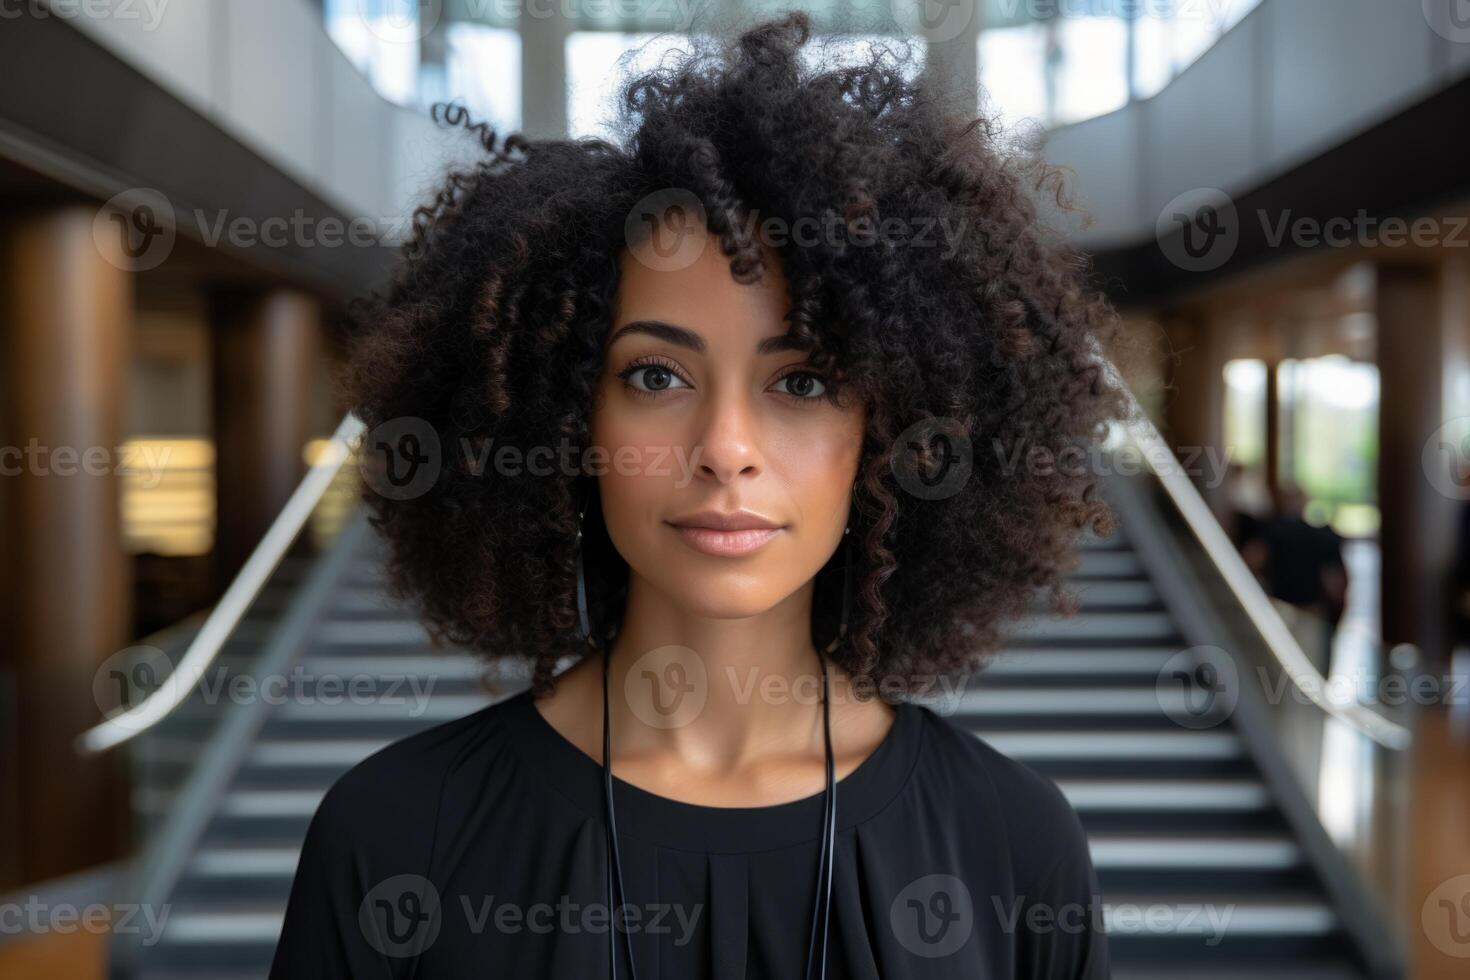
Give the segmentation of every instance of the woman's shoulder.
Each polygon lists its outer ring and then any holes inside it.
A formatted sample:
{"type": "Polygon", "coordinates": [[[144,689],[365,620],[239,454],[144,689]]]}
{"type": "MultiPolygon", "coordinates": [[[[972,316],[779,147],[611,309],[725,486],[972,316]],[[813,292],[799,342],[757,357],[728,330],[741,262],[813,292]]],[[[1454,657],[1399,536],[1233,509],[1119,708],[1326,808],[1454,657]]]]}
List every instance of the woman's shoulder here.
{"type": "Polygon", "coordinates": [[[418,828],[433,828],[446,794],[454,791],[456,785],[472,781],[488,787],[500,781],[497,777],[512,769],[514,722],[530,692],[523,691],[494,702],[471,714],[426,728],[383,745],[350,767],[329,786],[318,808],[315,821],[330,824],[333,831],[366,842],[375,839],[391,841],[418,828]]]}
{"type": "Polygon", "coordinates": [[[960,720],[918,703],[912,707],[922,715],[927,747],[925,780],[938,783],[954,796],[955,813],[983,815],[990,814],[999,819],[1017,861],[1018,884],[1023,885],[1048,870],[1051,865],[1067,860],[1084,863],[1089,859],[1087,835],[1080,817],[1058,784],[1049,776],[1030,765],[1005,754],[960,720]]]}

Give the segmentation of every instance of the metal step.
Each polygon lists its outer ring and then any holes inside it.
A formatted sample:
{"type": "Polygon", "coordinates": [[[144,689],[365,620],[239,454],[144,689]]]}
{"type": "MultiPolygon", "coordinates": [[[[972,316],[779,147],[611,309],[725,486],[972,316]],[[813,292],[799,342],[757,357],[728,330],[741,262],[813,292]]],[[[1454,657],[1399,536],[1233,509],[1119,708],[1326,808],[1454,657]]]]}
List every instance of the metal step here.
{"type": "Polygon", "coordinates": [[[1003,754],[1024,762],[1047,759],[1082,760],[1119,759],[1135,762],[1157,760],[1180,760],[1198,761],[1245,758],[1245,748],[1237,734],[1228,730],[1166,730],[1100,731],[1080,729],[1003,732],[978,729],[972,732],[1003,754]]]}

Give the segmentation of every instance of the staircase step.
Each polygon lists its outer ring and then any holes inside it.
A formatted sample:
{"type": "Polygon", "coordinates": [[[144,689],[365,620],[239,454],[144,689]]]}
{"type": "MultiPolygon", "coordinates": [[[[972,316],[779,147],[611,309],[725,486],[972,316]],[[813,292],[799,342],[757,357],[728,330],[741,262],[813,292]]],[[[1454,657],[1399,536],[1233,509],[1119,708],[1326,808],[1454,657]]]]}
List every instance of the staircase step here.
{"type": "Polygon", "coordinates": [[[1179,639],[1178,630],[1168,613],[1161,611],[1136,611],[1086,610],[1069,617],[1033,616],[1018,622],[1010,634],[1013,643],[1018,646],[1034,643],[1067,640],[1089,644],[1111,641],[1144,642],[1174,641],[1179,639]]]}
{"type": "Polygon", "coordinates": [[[1338,918],[1327,903],[1308,894],[1293,898],[1227,894],[1162,897],[1144,894],[1120,894],[1107,897],[1104,916],[1110,936],[1161,932],[1160,925],[1150,926],[1148,919],[1153,916],[1155,923],[1164,922],[1169,933],[1175,935],[1206,935],[1224,933],[1240,935],[1327,935],[1338,927],[1338,918]]]}
{"type": "Polygon", "coordinates": [[[1080,811],[1094,810],[1209,811],[1260,811],[1271,807],[1271,798],[1264,784],[1258,779],[1094,779],[1058,780],[1058,785],[1074,807],[1080,811]]]}
{"type": "Polygon", "coordinates": [[[1073,574],[1073,579],[1078,581],[1092,579],[1141,579],[1146,577],[1146,571],[1134,551],[1123,549],[1088,549],[1079,551],[1079,564],[1073,574]]]}
{"type": "Polygon", "coordinates": [[[1234,731],[1216,729],[1195,731],[1177,729],[1104,731],[1086,730],[1043,730],[1020,732],[999,732],[980,728],[972,732],[1001,753],[1023,762],[1046,759],[1079,760],[1121,759],[1133,762],[1159,760],[1228,760],[1244,758],[1245,747],[1234,731]]]}
{"type": "Polygon", "coordinates": [[[1024,686],[1007,684],[1003,686],[973,688],[954,695],[941,696],[941,704],[947,708],[953,706],[955,717],[1027,714],[1051,717],[1068,716],[1122,715],[1173,718],[1182,716],[1189,709],[1188,696],[1182,688],[1135,685],[1123,686],[1024,686]]]}
{"type": "Polygon", "coordinates": [[[315,644],[320,648],[349,647],[380,647],[386,645],[429,647],[430,639],[426,629],[417,621],[406,617],[376,620],[352,619],[328,619],[318,625],[314,638],[315,644]]]}
{"type": "Polygon", "coordinates": [[[1154,678],[1181,648],[1174,646],[1149,646],[1135,644],[1123,646],[1097,646],[1080,649],[1038,647],[1024,650],[1005,649],[975,678],[982,679],[994,675],[1134,675],[1154,678]]]}
{"type": "Polygon", "coordinates": [[[435,694],[420,701],[406,687],[398,696],[332,703],[322,700],[286,701],[273,712],[273,718],[287,722],[331,722],[339,720],[406,720],[431,724],[456,719],[480,710],[491,703],[490,696],[481,693],[435,694]]]}
{"type": "Polygon", "coordinates": [[[1270,836],[1221,836],[1195,835],[1171,837],[1120,835],[1089,837],[1089,844],[1095,866],[1100,870],[1118,868],[1141,869],[1220,869],[1269,870],[1295,867],[1303,861],[1303,854],[1295,840],[1285,834],[1270,836]]]}

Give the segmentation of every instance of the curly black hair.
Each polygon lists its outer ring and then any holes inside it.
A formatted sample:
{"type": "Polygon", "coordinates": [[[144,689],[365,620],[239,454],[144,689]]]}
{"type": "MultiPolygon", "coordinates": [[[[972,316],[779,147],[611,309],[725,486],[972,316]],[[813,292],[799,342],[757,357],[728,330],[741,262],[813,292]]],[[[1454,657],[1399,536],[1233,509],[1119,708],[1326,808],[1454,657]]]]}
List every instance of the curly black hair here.
{"type": "MultiPolygon", "coordinates": [[[[1004,627],[1044,597],[1055,612],[1073,612],[1077,597],[1065,586],[1082,530],[1108,535],[1115,519],[1088,464],[1110,420],[1129,416],[1129,402],[1106,354],[1119,317],[1089,282],[1086,256],[1045,230],[1035,190],[1066,208],[1064,180],[1035,153],[1016,152],[991,118],[954,112],[911,65],[908,47],[878,46],[858,64],[813,65],[801,56],[812,29],[808,15],[795,11],[763,22],[730,41],[691,41],[679,58],[629,80],[620,94],[625,139],[531,140],[516,132],[503,139],[455,105],[436,107],[436,117],[477,135],[484,159],[451,172],[431,203],[417,210],[391,284],[358,305],[362,329],[340,380],[342,398],[370,428],[409,418],[434,430],[444,466],[426,491],[409,496],[363,487],[374,525],[387,538],[389,586],[415,605],[434,639],[499,658],[528,659],[535,692],[547,693],[562,660],[585,655],[576,592],[578,510],[593,479],[575,467],[535,476],[480,467],[463,446],[572,446],[583,450],[631,213],[663,193],[694,200],[738,283],[763,275],[762,242],[746,218],[754,213],[786,222],[835,216],[841,234],[815,244],[789,241],[777,250],[792,296],[788,332],[868,407],[852,517],[853,577],[849,631],[832,658],[858,679],[931,675],[979,669],[1002,641],[1004,627]],[[898,241],[872,232],[897,226],[912,233],[898,241]]],[[[628,572],[589,506],[582,550],[596,629],[606,637],[621,614],[628,572]]],[[[814,639],[835,621],[837,556],[818,575],[814,639]]]]}

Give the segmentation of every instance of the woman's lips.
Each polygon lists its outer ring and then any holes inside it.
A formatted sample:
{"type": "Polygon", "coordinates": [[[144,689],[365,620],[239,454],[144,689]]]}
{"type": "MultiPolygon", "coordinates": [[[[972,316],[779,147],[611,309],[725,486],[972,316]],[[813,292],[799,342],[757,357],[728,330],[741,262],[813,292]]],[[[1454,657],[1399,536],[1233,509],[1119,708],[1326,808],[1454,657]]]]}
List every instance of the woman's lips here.
{"type": "Polygon", "coordinates": [[[761,548],[781,532],[782,528],[755,528],[735,530],[720,530],[704,527],[670,525],[690,547],[707,554],[722,557],[736,557],[750,554],[761,548]]]}

